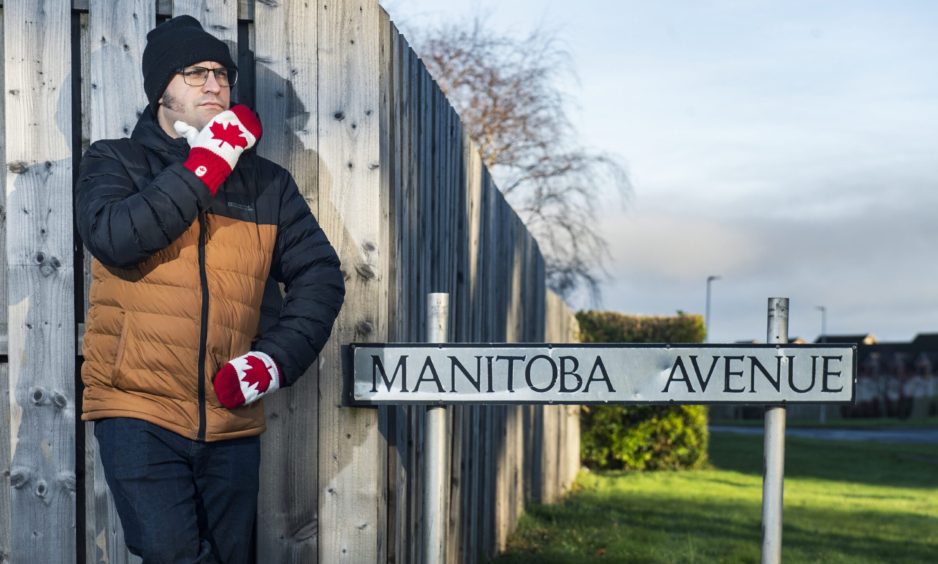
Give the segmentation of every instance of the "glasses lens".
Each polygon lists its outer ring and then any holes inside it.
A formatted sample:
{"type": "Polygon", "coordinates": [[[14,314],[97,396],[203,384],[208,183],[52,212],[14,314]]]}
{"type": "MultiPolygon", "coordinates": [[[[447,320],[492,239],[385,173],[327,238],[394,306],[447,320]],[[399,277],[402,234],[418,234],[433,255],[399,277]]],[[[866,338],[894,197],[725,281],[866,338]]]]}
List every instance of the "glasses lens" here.
{"type": "Polygon", "coordinates": [[[213,73],[217,82],[221,86],[233,86],[237,81],[237,70],[221,67],[214,69],[209,69],[202,67],[190,67],[192,68],[183,69],[179,71],[183,76],[185,83],[190,86],[203,86],[207,81],[209,72],[213,73]]]}
{"type": "Polygon", "coordinates": [[[192,86],[199,86],[204,85],[207,79],[208,69],[200,67],[194,67],[180,71],[186,84],[192,86]]]}
{"type": "Polygon", "coordinates": [[[231,68],[226,69],[216,69],[216,77],[222,85],[234,86],[237,82],[238,77],[238,73],[237,69],[231,68]],[[222,79],[219,75],[218,71],[224,71],[226,75],[224,79],[226,81],[222,83],[222,79]]]}

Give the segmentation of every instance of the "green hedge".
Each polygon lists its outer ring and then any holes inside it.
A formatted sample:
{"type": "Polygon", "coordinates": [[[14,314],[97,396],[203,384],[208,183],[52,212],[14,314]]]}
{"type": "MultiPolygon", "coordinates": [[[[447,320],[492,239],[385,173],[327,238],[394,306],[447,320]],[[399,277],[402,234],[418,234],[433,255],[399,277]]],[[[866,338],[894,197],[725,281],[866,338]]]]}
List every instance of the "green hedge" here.
{"type": "MultiPolygon", "coordinates": [[[[694,468],[706,464],[708,441],[706,406],[584,406],[581,417],[581,457],[585,466],[598,469],[656,470],[694,468]]],[[[680,313],[675,316],[633,316],[610,312],[582,311],[577,314],[582,342],[596,343],[699,343],[704,340],[705,332],[702,316],[680,313]]]]}
{"type": "Polygon", "coordinates": [[[649,316],[627,315],[614,312],[592,311],[582,311],[577,313],[582,342],[603,343],[702,343],[705,337],[705,328],[702,316],[683,313],[679,312],[677,316],[649,316]]]}

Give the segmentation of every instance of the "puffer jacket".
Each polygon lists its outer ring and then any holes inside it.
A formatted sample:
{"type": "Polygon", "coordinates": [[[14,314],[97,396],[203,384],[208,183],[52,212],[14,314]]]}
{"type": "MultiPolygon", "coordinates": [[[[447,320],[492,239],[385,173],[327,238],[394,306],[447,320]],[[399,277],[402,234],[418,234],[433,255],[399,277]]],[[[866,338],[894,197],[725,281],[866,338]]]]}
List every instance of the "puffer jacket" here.
{"type": "Polygon", "coordinates": [[[182,165],[190,150],[185,139],[172,139],[161,129],[151,111],[144,110],[130,138],[95,142],[82,158],[76,190],[76,223],[84,244],[94,257],[81,372],[84,385],[82,420],[121,416],[143,419],[192,439],[211,441],[260,434],[266,429],[262,401],[230,411],[220,405],[211,383],[221,364],[252,349],[268,353],[281,367],[281,386],[290,386],[311,365],[327,341],[344,297],[344,283],[338,258],[287,170],[247,150],[214,198],[199,179],[182,165]],[[262,301],[269,278],[285,285],[286,294],[271,324],[258,335],[262,301]]]}

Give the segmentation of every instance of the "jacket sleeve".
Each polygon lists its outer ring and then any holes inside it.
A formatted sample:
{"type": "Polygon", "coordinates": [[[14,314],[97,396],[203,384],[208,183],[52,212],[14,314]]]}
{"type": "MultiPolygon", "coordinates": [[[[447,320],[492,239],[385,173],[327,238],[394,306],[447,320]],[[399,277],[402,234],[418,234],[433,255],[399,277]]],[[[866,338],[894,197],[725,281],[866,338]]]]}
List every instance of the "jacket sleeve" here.
{"type": "Polygon", "coordinates": [[[343,303],[345,294],[344,279],[338,256],[289,174],[285,172],[286,187],[281,197],[280,219],[271,270],[271,277],[285,285],[285,294],[279,317],[275,324],[258,337],[252,348],[266,353],[276,360],[281,370],[281,386],[290,386],[304,373],[317,357],[329,338],[333,324],[343,303]]]}
{"type": "MultiPolygon", "coordinates": [[[[136,265],[167,246],[184,232],[196,218],[200,210],[208,207],[212,196],[198,178],[179,163],[171,165],[163,170],[146,186],[138,190],[124,162],[135,148],[127,146],[128,153],[123,160],[117,153],[118,149],[113,141],[95,142],[82,157],[76,189],[76,222],[81,239],[92,255],[105,265],[126,268],[136,265]]],[[[141,152],[141,166],[146,166],[145,157],[141,152]]]]}

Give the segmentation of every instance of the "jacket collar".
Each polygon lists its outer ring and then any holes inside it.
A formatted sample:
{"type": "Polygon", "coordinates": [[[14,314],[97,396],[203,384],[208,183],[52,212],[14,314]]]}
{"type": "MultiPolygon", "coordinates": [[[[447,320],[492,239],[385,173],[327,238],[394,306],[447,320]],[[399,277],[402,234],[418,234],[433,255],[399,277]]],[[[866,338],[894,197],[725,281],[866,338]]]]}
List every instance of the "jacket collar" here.
{"type": "Polygon", "coordinates": [[[149,108],[144,108],[131,135],[132,139],[160,154],[167,161],[181,161],[188,155],[189,146],[185,138],[171,138],[160,126],[155,115],[149,108]]]}

